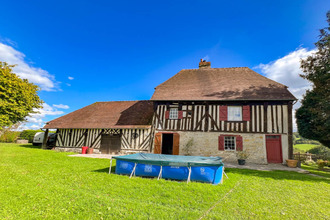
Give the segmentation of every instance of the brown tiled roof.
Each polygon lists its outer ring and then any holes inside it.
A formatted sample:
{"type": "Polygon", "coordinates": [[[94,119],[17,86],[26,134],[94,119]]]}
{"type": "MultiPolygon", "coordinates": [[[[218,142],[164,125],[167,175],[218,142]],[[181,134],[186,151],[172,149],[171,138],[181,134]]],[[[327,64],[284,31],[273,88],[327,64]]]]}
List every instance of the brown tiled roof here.
{"type": "Polygon", "coordinates": [[[151,100],[221,100],[225,101],[234,100],[294,100],[296,99],[288,90],[286,86],[269,79],[246,67],[240,67],[238,68],[210,68],[190,69],[182,70],[178,73],[163,83],[156,87],[151,100]]]}
{"type": "Polygon", "coordinates": [[[68,114],[53,120],[47,123],[44,128],[111,128],[143,128],[150,127],[152,119],[153,113],[153,105],[152,101],[115,101],[113,102],[97,102],[68,114]]]}

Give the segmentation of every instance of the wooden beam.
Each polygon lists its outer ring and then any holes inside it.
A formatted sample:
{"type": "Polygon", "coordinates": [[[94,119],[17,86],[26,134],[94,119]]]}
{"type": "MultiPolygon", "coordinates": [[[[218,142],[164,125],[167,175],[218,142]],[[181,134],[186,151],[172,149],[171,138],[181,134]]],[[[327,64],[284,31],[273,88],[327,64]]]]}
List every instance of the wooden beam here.
{"type": "Polygon", "coordinates": [[[86,146],[87,145],[87,141],[88,129],[86,129],[84,135],[84,145],[82,146],[86,146]]]}
{"type": "Polygon", "coordinates": [[[210,119],[209,110],[209,104],[207,101],[205,104],[205,113],[204,113],[206,117],[205,116],[204,132],[207,132],[209,127],[209,117],[210,119]]]}
{"type": "Polygon", "coordinates": [[[288,104],[288,155],[289,159],[293,159],[293,144],[292,135],[293,131],[292,128],[293,130],[292,119],[292,104],[291,100],[288,104]]]}
{"type": "Polygon", "coordinates": [[[263,106],[264,110],[264,119],[263,117],[264,128],[263,132],[266,133],[267,133],[268,129],[267,124],[268,113],[267,110],[268,106],[268,102],[264,102],[263,106]]]}
{"type": "Polygon", "coordinates": [[[47,142],[49,129],[45,129],[47,130],[45,131],[42,145],[42,149],[46,149],[47,147],[47,142]]]}

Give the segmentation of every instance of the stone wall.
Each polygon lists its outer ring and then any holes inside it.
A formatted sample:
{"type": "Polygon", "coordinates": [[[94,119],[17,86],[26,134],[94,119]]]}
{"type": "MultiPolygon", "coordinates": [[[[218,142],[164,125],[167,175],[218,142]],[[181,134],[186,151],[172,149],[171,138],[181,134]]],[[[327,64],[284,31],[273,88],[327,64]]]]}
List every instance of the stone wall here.
{"type": "MultiPolygon", "coordinates": [[[[56,151],[63,152],[69,152],[80,153],[81,155],[82,151],[82,148],[80,147],[81,148],[69,147],[56,147],[54,148],[56,151]]],[[[99,154],[102,153],[98,150],[100,149],[93,149],[93,154],[99,154]]]]}
{"type": "MultiPolygon", "coordinates": [[[[188,155],[211,156],[218,156],[222,157],[224,161],[231,162],[237,162],[236,151],[218,151],[218,138],[221,133],[207,132],[176,132],[180,134],[180,155],[188,155]]],[[[267,164],[266,144],[265,139],[265,134],[250,134],[224,133],[224,135],[241,135],[243,139],[243,150],[247,151],[249,155],[247,162],[255,163],[260,164],[267,164]]],[[[282,145],[283,163],[288,156],[288,151],[287,136],[282,134],[282,145]]]]}

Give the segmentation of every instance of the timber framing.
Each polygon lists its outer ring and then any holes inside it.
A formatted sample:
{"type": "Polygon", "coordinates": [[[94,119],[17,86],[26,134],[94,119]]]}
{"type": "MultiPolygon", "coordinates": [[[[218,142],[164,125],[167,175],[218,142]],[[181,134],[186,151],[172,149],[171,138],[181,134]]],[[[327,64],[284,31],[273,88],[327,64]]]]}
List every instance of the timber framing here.
{"type": "Polygon", "coordinates": [[[67,148],[79,148],[83,146],[88,146],[95,149],[100,149],[101,143],[101,139],[102,135],[119,135],[121,138],[121,150],[149,151],[151,150],[150,144],[153,138],[153,134],[151,128],[135,129],[57,129],[57,136],[56,147],[67,148]]]}
{"type": "Polygon", "coordinates": [[[267,134],[272,133],[285,134],[289,134],[289,131],[292,131],[292,110],[292,102],[288,101],[231,101],[227,102],[205,101],[175,101],[169,102],[155,101],[154,106],[154,126],[156,130],[175,131],[223,132],[238,133],[263,133],[267,134]],[[250,116],[251,120],[247,121],[220,121],[219,110],[221,105],[234,106],[250,106],[250,116]],[[165,112],[170,110],[170,106],[174,107],[177,106],[179,110],[183,112],[183,116],[182,119],[170,119],[165,117],[165,112]]]}

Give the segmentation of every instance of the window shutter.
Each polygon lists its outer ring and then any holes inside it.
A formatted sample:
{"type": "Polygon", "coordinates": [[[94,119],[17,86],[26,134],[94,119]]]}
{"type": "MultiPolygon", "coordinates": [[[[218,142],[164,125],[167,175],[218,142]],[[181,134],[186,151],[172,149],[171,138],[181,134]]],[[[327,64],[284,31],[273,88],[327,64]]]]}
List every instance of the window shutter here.
{"type": "Polygon", "coordinates": [[[221,106],[219,107],[220,115],[220,121],[227,121],[228,115],[227,110],[227,106],[221,106]]]}
{"type": "Polygon", "coordinates": [[[183,111],[178,111],[178,119],[182,119],[183,117],[183,111]]]}
{"type": "Polygon", "coordinates": [[[162,137],[162,133],[157,133],[155,134],[154,145],[154,153],[157,154],[161,154],[161,145],[162,139],[161,141],[162,137]]]}
{"type": "Polygon", "coordinates": [[[165,111],[165,119],[169,119],[169,111],[165,111]]]}
{"type": "Polygon", "coordinates": [[[243,151],[243,141],[242,136],[238,135],[237,137],[236,135],[236,151],[243,151]]]}
{"type": "Polygon", "coordinates": [[[179,143],[180,135],[178,133],[174,133],[173,136],[173,155],[179,155],[179,143]]]}
{"type": "Polygon", "coordinates": [[[224,151],[224,136],[220,135],[218,139],[219,144],[218,145],[218,150],[220,151],[224,151]]]}
{"type": "Polygon", "coordinates": [[[245,105],[244,107],[243,105],[242,111],[243,121],[250,121],[250,116],[251,118],[250,113],[250,107],[249,105],[245,105]]]}

